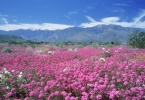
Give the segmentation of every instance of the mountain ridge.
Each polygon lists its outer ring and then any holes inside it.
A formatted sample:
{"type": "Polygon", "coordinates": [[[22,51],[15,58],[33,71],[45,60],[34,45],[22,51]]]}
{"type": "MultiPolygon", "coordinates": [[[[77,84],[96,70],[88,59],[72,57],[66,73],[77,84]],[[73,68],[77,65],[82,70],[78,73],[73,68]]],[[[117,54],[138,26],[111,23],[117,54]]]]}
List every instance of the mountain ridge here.
{"type": "Polygon", "coordinates": [[[8,42],[17,41],[15,42],[19,42],[22,41],[20,42],[25,41],[21,36],[19,36],[11,34],[0,34],[0,43],[8,42]]]}
{"type": "Polygon", "coordinates": [[[81,28],[83,27],[72,27],[61,30],[52,30],[54,31],[46,30],[22,30],[8,31],[4,31],[0,30],[0,34],[13,34],[19,36],[27,40],[37,41],[50,42],[65,42],[69,41],[74,42],[111,42],[111,41],[115,42],[126,43],[129,35],[135,31],[137,30],[144,31],[144,29],[128,27],[123,27],[119,25],[115,25],[111,24],[109,25],[105,25],[101,24],[103,25],[97,25],[93,27],[81,28]]]}

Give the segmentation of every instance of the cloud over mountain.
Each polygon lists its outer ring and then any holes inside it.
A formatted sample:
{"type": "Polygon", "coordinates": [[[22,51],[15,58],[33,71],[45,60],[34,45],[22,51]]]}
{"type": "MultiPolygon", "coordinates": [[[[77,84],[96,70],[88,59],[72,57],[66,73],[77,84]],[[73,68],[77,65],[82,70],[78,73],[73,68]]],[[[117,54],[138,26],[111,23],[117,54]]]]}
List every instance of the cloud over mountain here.
{"type": "MultiPolygon", "coordinates": [[[[138,16],[133,18],[132,21],[124,21],[119,17],[118,16],[108,17],[101,18],[99,21],[95,20],[95,18],[93,18],[90,16],[86,15],[85,18],[88,19],[89,22],[81,23],[79,23],[81,24],[77,26],[85,28],[88,27],[94,27],[94,26],[102,24],[107,25],[112,24],[116,25],[120,25],[124,27],[130,27],[141,28],[145,28],[145,9],[142,9],[140,13],[139,12],[138,16]]],[[[5,16],[0,16],[0,22],[3,24],[0,24],[0,30],[10,31],[11,30],[25,29],[36,30],[60,30],[65,29],[71,27],[77,27],[73,25],[62,24],[54,23],[44,23],[40,24],[34,23],[35,24],[31,23],[33,24],[27,23],[18,23],[12,24],[8,22],[8,18],[6,16],[4,17],[5,16]]],[[[70,12],[70,14],[76,14],[76,12],[70,12]]],[[[70,18],[69,15],[68,18],[70,18]]]]}
{"type": "Polygon", "coordinates": [[[27,24],[23,23],[25,24],[10,24],[0,25],[0,30],[10,31],[11,30],[17,30],[21,29],[28,30],[26,29],[35,30],[59,30],[71,27],[74,27],[70,25],[58,24],[47,23],[37,24],[27,24]]]}
{"type": "Polygon", "coordinates": [[[144,17],[145,17],[145,9],[143,10],[142,10],[138,16],[132,19],[134,21],[129,22],[125,21],[120,21],[120,18],[115,16],[116,17],[106,17],[99,20],[101,21],[96,21],[96,20],[89,16],[85,17],[88,19],[89,19],[90,22],[84,23],[81,24],[80,27],[91,27],[101,24],[109,25],[110,24],[120,25],[124,27],[130,27],[141,28],[145,28],[145,20],[142,21],[141,19],[144,17]]]}

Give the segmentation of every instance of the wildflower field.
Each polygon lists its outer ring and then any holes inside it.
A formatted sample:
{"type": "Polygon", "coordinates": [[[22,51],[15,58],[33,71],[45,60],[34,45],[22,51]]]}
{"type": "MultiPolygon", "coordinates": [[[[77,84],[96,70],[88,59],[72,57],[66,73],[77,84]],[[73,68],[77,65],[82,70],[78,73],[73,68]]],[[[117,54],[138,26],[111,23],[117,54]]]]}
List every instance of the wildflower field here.
{"type": "Polygon", "coordinates": [[[62,48],[53,46],[49,47],[42,46],[42,47],[35,48],[19,46],[10,46],[9,48],[12,52],[7,52],[3,50],[4,46],[0,46],[0,52],[0,100],[145,100],[145,49],[135,49],[125,46],[116,46],[111,48],[103,47],[99,47],[95,48],[90,46],[86,46],[81,48],[74,47],[72,48],[66,47],[62,48]]]}

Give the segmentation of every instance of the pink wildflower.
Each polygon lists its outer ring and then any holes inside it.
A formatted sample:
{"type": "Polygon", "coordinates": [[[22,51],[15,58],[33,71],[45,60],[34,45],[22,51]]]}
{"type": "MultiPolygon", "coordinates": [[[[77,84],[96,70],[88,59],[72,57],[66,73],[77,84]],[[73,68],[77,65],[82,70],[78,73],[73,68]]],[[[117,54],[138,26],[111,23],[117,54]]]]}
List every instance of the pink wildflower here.
{"type": "Polygon", "coordinates": [[[126,81],[122,84],[127,85],[128,85],[128,82],[126,81]]]}
{"type": "Polygon", "coordinates": [[[6,98],[10,97],[14,94],[11,92],[10,92],[6,95],[6,98]]]}
{"type": "Polygon", "coordinates": [[[29,94],[29,96],[34,96],[35,92],[33,91],[32,90],[29,94]]]}
{"type": "Polygon", "coordinates": [[[24,100],[30,100],[27,96],[24,100]]]}
{"type": "Polygon", "coordinates": [[[41,92],[38,97],[41,98],[45,97],[44,96],[43,92],[42,94],[41,92]]]}
{"type": "Polygon", "coordinates": [[[62,91],[62,95],[65,96],[67,96],[67,93],[64,91],[62,91]]]}
{"type": "Polygon", "coordinates": [[[102,99],[102,95],[98,95],[96,96],[97,100],[101,100],[102,99]]]}
{"type": "Polygon", "coordinates": [[[11,91],[11,92],[15,92],[16,90],[16,88],[12,88],[11,91]]]}
{"type": "Polygon", "coordinates": [[[44,88],[44,90],[45,92],[49,90],[49,87],[46,85],[44,88]]]}

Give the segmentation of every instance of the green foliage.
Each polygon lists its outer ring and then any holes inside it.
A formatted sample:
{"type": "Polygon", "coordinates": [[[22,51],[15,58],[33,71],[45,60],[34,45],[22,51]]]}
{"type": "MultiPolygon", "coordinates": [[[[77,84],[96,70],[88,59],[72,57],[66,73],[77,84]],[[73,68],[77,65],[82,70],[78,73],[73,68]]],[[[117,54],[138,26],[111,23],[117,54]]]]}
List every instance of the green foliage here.
{"type": "Polygon", "coordinates": [[[137,31],[135,32],[129,36],[128,43],[129,45],[135,48],[145,48],[145,32],[141,32],[137,31]]]}
{"type": "Polygon", "coordinates": [[[111,47],[110,48],[114,46],[121,45],[121,43],[117,41],[113,41],[109,42],[101,43],[99,44],[107,47],[111,47]]]}
{"type": "Polygon", "coordinates": [[[15,44],[17,42],[21,42],[25,41],[22,37],[11,34],[0,34],[0,43],[10,42],[11,43],[15,44]]]}
{"type": "Polygon", "coordinates": [[[100,46],[99,43],[92,43],[91,46],[95,48],[96,48],[100,46]]]}
{"type": "Polygon", "coordinates": [[[11,53],[13,51],[9,48],[3,48],[1,52],[4,53],[11,53]]]}

